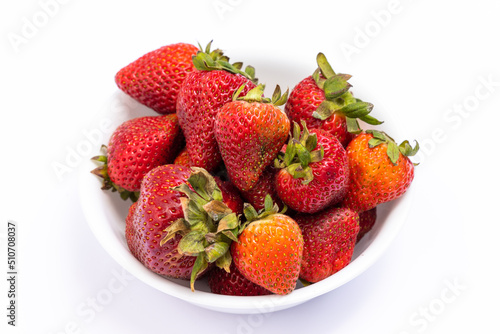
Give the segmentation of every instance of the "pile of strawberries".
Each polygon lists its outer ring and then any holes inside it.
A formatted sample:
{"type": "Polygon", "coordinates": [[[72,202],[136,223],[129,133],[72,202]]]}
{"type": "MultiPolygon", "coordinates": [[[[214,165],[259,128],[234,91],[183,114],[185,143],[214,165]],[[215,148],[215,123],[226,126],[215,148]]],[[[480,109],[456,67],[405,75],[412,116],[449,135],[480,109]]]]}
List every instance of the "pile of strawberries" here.
{"type": "Polygon", "coordinates": [[[94,158],[100,165],[91,172],[103,178],[103,188],[118,192],[122,198],[133,200],[126,219],[125,234],[131,253],[150,270],[162,276],[189,280],[193,291],[195,280],[205,275],[213,293],[232,295],[288,294],[294,290],[299,279],[306,285],[320,281],[334,274],[350,263],[355,245],[375,224],[377,205],[396,199],[406,192],[414,178],[414,165],[408,158],[418,151],[418,143],[413,147],[406,141],[399,145],[384,131],[363,130],[359,124],[380,125],[380,121],[370,115],[373,105],[354,96],[350,90],[349,75],[336,73],[321,52],[317,57],[318,70],[295,86],[289,95],[277,86],[272,97],[265,97],[263,84],[258,84],[253,66],[242,67],[242,63],[231,63],[220,49],[210,51],[210,43],[204,50],[190,44],[181,43],[164,46],[143,56],[116,73],[115,82],[123,92],[157,112],[158,116],[144,116],[126,121],[114,131],[102,155],[94,158]]]}

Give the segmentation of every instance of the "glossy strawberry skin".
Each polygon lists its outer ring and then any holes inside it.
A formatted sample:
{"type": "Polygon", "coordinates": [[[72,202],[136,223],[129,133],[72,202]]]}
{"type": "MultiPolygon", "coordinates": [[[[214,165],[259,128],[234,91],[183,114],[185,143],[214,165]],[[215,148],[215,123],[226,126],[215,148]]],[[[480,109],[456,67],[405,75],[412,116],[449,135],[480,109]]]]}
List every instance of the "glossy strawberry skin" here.
{"type": "Polygon", "coordinates": [[[367,133],[362,133],[352,140],[346,150],[349,162],[350,178],[348,190],[342,205],[358,212],[366,211],[371,209],[382,203],[388,202],[402,196],[410,186],[414,176],[414,167],[412,162],[406,157],[400,154],[395,166],[387,155],[387,145],[383,144],[370,148],[368,142],[374,135],[367,133]]]}
{"type": "Polygon", "coordinates": [[[233,261],[230,267],[230,272],[228,273],[223,269],[216,267],[212,270],[210,272],[208,279],[208,283],[212,293],[235,296],[250,296],[269,295],[271,292],[245,278],[238,270],[235,266],[233,261]]]}
{"type": "Polygon", "coordinates": [[[275,179],[275,187],[278,195],[287,206],[296,211],[306,213],[314,213],[339,202],[343,199],[347,189],[349,178],[349,173],[347,161],[347,156],[345,150],[337,139],[330,134],[322,130],[314,129],[309,133],[316,133],[318,140],[317,149],[322,145],[324,149],[324,156],[323,160],[309,164],[313,171],[314,179],[307,184],[303,184],[303,179],[300,178],[294,179],[292,175],[284,168],[277,173],[275,179]]]}
{"type": "Polygon", "coordinates": [[[243,213],[243,200],[239,192],[235,186],[231,182],[226,180],[222,180],[220,177],[214,176],[214,178],[223,195],[223,201],[234,213],[241,214],[243,213]]]}
{"type": "Polygon", "coordinates": [[[376,207],[369,210],[365,211],[359,213],[359,220],[360,230],[357,237],[357,242],[359,242],[367,233],[371,231],[376,222],[377,216],[377,207],[376,207]]]}
{"type": "Polygon", "coordinates": [[[334,274],[349,264],[351,260],[353,253],[357,235],[359,231],[359,217],[357,213],[351,210],[344,208],[332,207],[315,214],[298,214],[293,217],[301,228],[304,240],[304,250],[301,265],[300,278],[312,283],[320,281],[334,274]]]}
{"type": "MultiPolygon", "coordinates": [[[[170,188],[186,183],[192,172],[191,168],[172,164],[166,164],[158,167],[149,172],[144,178],[138,201],[133,204],[126,220],[126,239],[131,253],[149,269],[156,273],[167,277],[185,279],[190,279],[191,273],[196,257],[178,254],[178,244],[182,236],[178,235],[168,241],[161,247],[160,242],[166,234],[165,229],[178,219],[184,217],[180,199],[184,194],[178,191],[171,190],[170,188]]],[[[232,189],[216,178],[217,183],[222,193],[224,203],[233,210],[242,210],[242,201],[232,189]]]]}
{"type": "Polygon", "coordinates": [[[278,107],[267,103],[239,101],[234,101],[224,105],[219,111],[216,117],[214,131],[216,140],[229,176],[234,185],[242,191],[247,191],[253,188],[264,171],[273,161],[287,139],[290,129],[290,123],[287,117],[278,107]]]}
{"type": "Polygon", "coordinates": [[[282,295],[292,292],[296,285],[299,275],[304,243],[300,229],[296,222],[288,216],[281,214],[273,214],[262,219],[251,222],[243,231],[238,238],[238,242],[232,242],[231,251],[235,265],[246,278],[255,283],[274,293],[282,295]]]}
{"type": "Polygon", "coordinates": [[[323,121],[312,116],[317,107],[325,100],[325,92],[319,87],[311,76],[304,79],[295,86],[290,95],[285,106],[285,111],[292,122],[294,121],[301,125],[301,120],[304,120],[308,129],[321,129],[334,135],[341,143],[345,148],[353,136],[347,129],[345,116],[335,113],[327,119],[323,121]]]}
{"type": "Polygon", "coordinates": [[[142,179],[146,173],[158,166],[172,162],[182,146],[182,136],[177,117],[175,114],[161,116],[149,116],[132,119],[121,124],[113,133],[109,141],[108,148],[108,174],[111,181],[117,185],[129,191],[139,191],[142,179]]]}
{"type": "Polygon", "coordinates": [[[220,70],[212,71],[200,71],[193,73],[187,77],[180,91],[177,103],[177,114],[179,118],[179,122],[186,139],[186,146],[190,161],[190,165],[203,168],[210,172],[216,169],[222,160],[217,144],[214,133],[214,128],[215,118],[220,107],[232,100],[232,95],[241,85],[246,84],[242,92],[243,95],[256,86],[250,80],[238,74],[234,74],[220,70]]]}
{"type": "Polygon", "coordinates": [[[189,162],[189,156],[186,148],[184,147],[179,153],[175,159],[174,160],[174,164],[176,164],[181,165],[186,167],[190,167],[189,162]]]}
{"type": "Polygon", "coordinates": [[[126,221],[126,238],[130,251],[142,264],[155,273],[168,277],[174,278],[189,279],[196,258],[191,256],[183,256],[178,253],[177,247],[182,236],[178,235],[160,247],[160,242],[164,236],[164,230],[177,219],[184,216],[180,200],[184,195],[177,191],[170,190],[170,188],[185,183],[192,171],[188,168],[177,165],[162,165],[152,170],[145,176],[140,195],[134,211],[130,213],[126,221]]]}
{"type": "Polygon", "coordinates": [[[197,53],[198,48],[193,45],[185,43],[176,43],[178,44],[167,45],[146,54],[120,70],[115,77],[115,81],[118,87],[124,92],[141,103],[161,114],[175,113],[178,93],[186,77],[195,70],[191,57],[197,53]]]}
{"type": "Polygon", "coordinates": [[[266,195],[270,195],[273,202],[277,204],[280,210],[285,206],[277,194],[274,184],[275,175],[277,171],[273,167],[269,167],[264,170],[261,176],[258,180],[254,187],[247,191],[240,191],[242,197],[258,211],[264,208],[265,200],[266,195]]]}

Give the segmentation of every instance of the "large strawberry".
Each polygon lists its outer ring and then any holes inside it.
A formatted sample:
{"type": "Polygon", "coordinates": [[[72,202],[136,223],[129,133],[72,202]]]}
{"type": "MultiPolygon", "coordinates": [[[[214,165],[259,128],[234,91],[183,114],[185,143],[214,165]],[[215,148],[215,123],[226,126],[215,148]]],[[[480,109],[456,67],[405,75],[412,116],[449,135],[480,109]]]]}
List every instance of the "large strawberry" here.
{"type": "Polygon", "coordinates": [[[284,104],[288,95],[288,91],[282,96],[278,85],[272,99],[263,98],[264,85],[260,85],[250,91],[243,98],[237,95],[244,88],[242,87],[236,92],[232,102],[226,104],[220,108],[216,116],[214,129],[215,137],[230,179],[240,191],[247,191],[254,187],[266,167],[271,164],[287,139],[290,129],[290,122],[286,115],[278,106],[284,104]]]}
{"type": "Polygon", "coordinates": [[[243,230],[238,238],[238,242],[231,243],[231,252],[236,267],[246,278],[272,292],[277,294],[284,295],[292,292],[295,287],[299,275],[303,249],[303,238],[299,227],[295,221],[288,216],[278,212],[278,207],[272,203],[270,195],[266,199],[265,208],[258,212],[251,206],[247,204],[244,210],[248,225],[243,230]]]}
{"type": "Polygon", "coordinates": [[[399,198],[407,191],[414,177],[414,166],[408,157],[416,154],[418,150],[418,141],[413,149],[407,140],[398,146],[390,136],[383,132],[372,130],[368,130],[351,141],[347,148],[350,174],[350,181],[347,193],[342,205],[358,212],[366,211],[380,204],[399,198]]]}
{"type": "Polygon", "coordinates": [[[165,229],[178,219],[184,216],[180,200],[183,194],[169,188],[185,183],[191,173],[191,169],[175,165],[163,165],[152,170],[145,177],[140,196],[140,201],[131,207],[126,222],[126,239],[131,253],[149,269],[158,274],[170,277],[188,279],[191,275],[191,271],[196,258],[191,256],[183,256],[178,252],[177,247],[181,237],[174,238],[164,245],[160,245],[165,229]]]}
{"type": "Polygon", "coordinates": [[[315,214],[298,214],[293,217],[301,228],[304,240],[304,247],[303,256],[301,264],[300,278],[304,280],[312,283],[320,281],[332,275],[340,270],[350,263],[353,253],[357,235],[359,230],[359,217],[357,213],[349,209],[345,208],[332,207],[315,214]]]}
{"type": "Polygon", "coordinates": [[[208,282],[211,292],[218,294],[236,296],[249,296],[268,295],[272,292],[250,281],[241,274],[232,261],[229,272],[217,267],[210,271],[208,282]]]}
{"type": "Polygon", "coordinates": [[[173,278],[190,279],[192,290],[196,278],[205,272],[212,262],[228,271],[231,260],[228,250],[232,240],[237,240],[236,236],[239,229],[237,213],[232,211],[229,205],[233,206],[233,197],[217,186],[216,180],[204,170],[176,165],[162,165],[149,172],[144,178],[141,188],[139,199],[131,210],[126,221],[126,239],[132,254],[149,269],[158,274],[173,278]],[[231,198],[227,206],[226,198],[231,198]]]}
{"type": "Polygon", "coordinates": [[[175,113],[176,109],[176,103],[179,90],[189,73],[195,71],[192,59],[199,49],[193,45],[184,43],[178,43],[165,46],[146,54],[123,68],[116,74],[115,79],[117,86],[124,92],[141,103],[161,114],[175,113]]]}
{"type": "Polygon", "coordinates": [[[181,127],[186,138],[186,145],[191,165],[203,168],[212,172],[222,161],[213,131],[215,118],[220,107],[232,100],[233,93],[242,85],[246,84],[242,93],[245,94],[256,85],[252,82],[254,70],[248,66],[245,71],[241,71],[241,63],[229,64],[227,57],[223,56],[220,50],[210,52],[210,43],[205,52],[200,52],[192,59],[198,70],[187,77],[179,93],[177,104],[177,113],[181,127]]]}
{"type": "Polygon", "coordinates": [[[120,192],[122,198],[136,200],[143,176],[155,167],[172,162],[183,145],[183,137],[179,125],[177,116],[173,114],[160,116],[148,116],[132,119],[124,122],[114,131],[107,146],[103,147],[105,154],[91,159],[105,163],[93,170],[93,173],[103,178],[103,189],[109,189],[120,192]]]}
{"type": "Polygon", "coordinates": [[[297,123],[294,123],[293,135],[286,147],[285,153],[281,152],[275,166],[282,169],[275,175],[275,185],[277,194],[286,205],[295,211],[307,213],[315,213],[342,200],[347,189],[349,175],[346,152],[340,142],[331,134],[319,129],[313,129],[310,133],[304,124],[302,134],[297,123]]]}
{"type": "Polygon", "coordinates": [[[352,138],[354,133],[360,133],[360,128],[357,119],[374,125],[382,123],[376,119],[369,115],[373,105],[354,98],[350,91],[351,85],[347,82],[351,76],[346,74],[336,74],[323,54],[319,53],[317,57],[318,69],[310,76],[304,79],[294,87],[288,99],[285,110],[291,120],[299,123],[304,120],[309,129],[322,129],[336,136],[342,144],[345,147],[352,138]]]}

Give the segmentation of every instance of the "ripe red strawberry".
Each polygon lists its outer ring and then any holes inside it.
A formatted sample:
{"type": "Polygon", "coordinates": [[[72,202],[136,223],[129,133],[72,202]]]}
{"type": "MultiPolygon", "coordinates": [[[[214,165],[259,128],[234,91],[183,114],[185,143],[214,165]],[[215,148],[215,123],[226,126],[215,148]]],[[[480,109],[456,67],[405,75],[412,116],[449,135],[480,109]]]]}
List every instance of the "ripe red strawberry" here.
{"type": "Polygon", "coordinates": [[[205,272],[212,262],[228,270],[231,260],[228,250],[232,239],[237,239],[232,233],[237,231],[239,227],[237,217],[225,203],[228,197],[230,204],[234,199],[231,194],[227,194],[223,188],[219,189],[215,180],[204,170],[169,164],[160,166],[152,170],[145,176],[141,187],[140,196],[134,208],[132,207],[126,222],[126,239],[132,254],[149,269],[158,274],[173,278],[190,279],[192,288],[196,278],[205,272]]]}
{"type": "Polygon", "coordinates": [[[364,211],[359,213],[359,220],[360,230],[358,234],[356,242],[358,242],[372,229],[375,224],[377,217],[377,208],[375,207],[371,209],[366,211],[364,211]]]}
{"type": "Polygon", "coordinates": [[[243,214],[243,201],[240,194],[238,190],[230,181],[224,180],[217,176],[214,176],[215,182],[216,180],[217,185],[224,194],[224,203],[230,208],[232,212],[239,214],[243,214]]]}
{"type": "Polygon", "coordinates": [[[182,165],[183,166],[190,167],[189,160],[189,156],[186,148],[184,147],[179,153],[175,159],[174,160],[174,164],[182,165]]]}
{"type": "Polygon", "coordinates": [[[276,170],[270,166],[264,170],[261,176],[258,180],[254,187],[247,191],[240,191],[242,197],[258,211],[264,209],[266,196],[269,195],[273,201],[281,209],[285,206],[277,194],[274,184],[274,181],[276,170]]]}
{"type": "Polygon", "coordinates": [[[290,129],[290,123],[286,115],[277,106],[285,103],[288,91],[282,96],[278,85],[272,99],[262,98],[264,86],[260,85],[250,91],[243,97],[234,96],[233,101],[226,104],[220,108],[215,118],[214,132],[220,152],[229,176],[234,185],[241,191],[247,191],[253,188],[262,174],[265,168],[271,164],[287,139],[290,129]]]}
{"type": "Polygon", "coordinates": [[[300,278],[312,283],[320,281],[336,273],[350,263],[353,253],[359,229],[359,217],[357,213],[347,208],[342,208],[332,207],[315,214],[298,214],[293,217],[301,228],[304,240],[304,251],[301,265],[300,278]]]}
{"type": "Polygon", "coordinates": [[[271,292],[245,278],[237,269],[233,262],[230,267],[230,272],[229,272],[217,267],[210,271],[208,282],[211,292],[222,295],[241,296],[248,296],[269,295],[271,292]]]}
{"type": "Polygon", "coordinates": [[[342,200],[347,189],[349,174],[345,149],[334,136],[320,129],[314,129],[309,133],[305,124],[301,135],[298,124],[294,122],[294,133],[287,146],[284,155],[280,152],[280,159],[276,162],[276,167],[283,168],[276,174],[275,183],[277,194],[286,205],[295,211],[307,213],[315,213],[342,200]]]}
{"type": "Polygon", "coordinates": [[[180,255],[178,251],[178,246],[181,236],[177,236],[161,246],[160,243],[165,234],[164,230],[178,219],[184,217],[180,199],[184,195],[177,191],[170,190],[170,188],[185,183],[191,172],[190,168],[174,165],[162,165],[149,172],[145,177],[140,196],[135,209],[132,206],[126,221],[126,239],[131,253],[149,269],[156,273],[169,277],[187,279],[191,276],[191,273],[196,257],[180,255]]]}
{"type": "Polygon", "coordinates": [[[407,141],[398,146],[393,139],[383,132],[368,130],[351,141],[347,148],[350,174],[350,181],[347,193],[342,205],[358,212],[367,211],[379,204],[393,200],[403,195],[409,187],[414,177],[414,166],[408,157],[415,155],[418,150],[418,142],[413,149],[407,141]]]}
{"type": "MultiPolygon", "coordinates": [[[[133,229],[133,225],[132,225],[134,217],[137,204],[137,202],[133,202],[132,205],[130,205],[126,219],[125,225],[125,235],[127,242],[128,243],[135,239],[139,238],[136,233],[137,232],[133,229]]],[[[139,249],[135,247],[133,248],[129,248],[134,257],[138,258],[139,254],[136,251],[139,249]]]]}
{"type": "Polygon", "coordinates": [[[120,70],[115,77],[115,81],[118,87],[124,92],[139,102],[147,106],[161,114],[175,113],[176,109],[176,103],[179,90],[188,74],[196,71],[191,58],[197,53],[198,48],[193,45],[184,43],[177,44],[167,45],[146,54],[120,70]]]}
{"type": "Polygon", "coordinates": [[[255,86],[252,82],[252,69],[248,66],[245,72],[239,70],[240,64],[232,64],[227,63],[228,58],[223,56],[220,50],[209,51],[210,43],[205,52],[200,52],[192,59],[198,70],[187,77],[179,93],[177,104],[177,113],[181,127],[186,138],[186,145],[191,165],[203,168],[211,172],[215,170],[222,160],[215,138],[213,129],[216,115],[220,107],[232,100],[232,95],[241,85],[246,84],[243,91],[244,95],[255,86]]]}
{"type": "Polygon", "coordinates": [[[107,154],[91,159],[105,163],[91,172],[103,178],[103,189],[109,189],[120,192],[124,199],[129,197],[136,201],[138,195],[133,192],[138,192],[144,175],[155,167],[172,162],[182,146],[183,139],[176,114],[171,114],[162,116],[149,116],[132,119],[121,124],[113,133],[106,148],[107,154]]]}
{"type": "Polygon", "coordinates": [[[264,211],[257,213],[251,205],[246,205],[244,212],[249,223],[238,237],[238,242],[232,243],[231,248],[232,257],[236,267],[246,278],[255,283],[276,294],[285,295],[293,291],[299,275],[303,249],[303,238],[299,227],[293,219],[286,215],[278,213],[278,206],[272,205],[272,201],[268,195],[264,211]]]}
{"type": "Polygon", "coordinates": [[[360,129],[357,119],[362,120],[370,124],[380,124],[381,122],[368,115],[374,106],[355,98],[349,90],[351,86],[347,81],[351,76],[344,74],[336,74],[331,67],[326,58],[321,52],[317,57],[318,68],[313,75],[306,78],[296,85],[290,94],[285,109],[286,112],[292,121],[299,123],[304,120],[309,129],[322,129],[334,135],[342,144],[345,147],[353,137],[353,133],[359,133],[360,129]]]}

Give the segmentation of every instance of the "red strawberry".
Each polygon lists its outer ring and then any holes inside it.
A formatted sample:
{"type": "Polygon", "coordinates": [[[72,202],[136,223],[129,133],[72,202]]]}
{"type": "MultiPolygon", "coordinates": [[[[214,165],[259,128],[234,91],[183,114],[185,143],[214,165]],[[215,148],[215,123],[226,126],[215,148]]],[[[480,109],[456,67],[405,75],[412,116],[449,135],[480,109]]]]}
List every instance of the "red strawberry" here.
{"type": "Polygon", "coordinates": [[[266,202],[265,209],[258,214],[251,205],[246,205],[244,212],[249,223],[238,238],[238,242],[232,243],[231,248],[232,257],[236,267],[246,278],[272,292],[277,294],[284,295],[292,292],[295,287],[299,275],[303,249],[303,241],[302,234],[298,225],[291,217],[278,213],[278,206],[272,205],[272,201],[268,195],[266,202]]]}
{"type": "Polygon", "coordinates": [[[142,179],[147,172],[158,166],[172,162],[182,146],[183,139],[176,114],[160,116],[149,116],[132,119],[121,124],[113,133],[106,149],[108,154],[92,158],[105,164],[91,171],[104,179],[103,189],[110,189],[119,191],[124,199],[130,196],[133,200],[137,199],[135,192],[139,191],[142,179]]]}
{"type": "Polygon", "coordinates": [[[342,208],[332,207],[315,214],[299,214],[293,217],[301,228],[304,240],[304,249],[300,274],[300,278],[312,283],[320,281],[332,275],[340,270],[350,263],[353,253],[357,235],[359,230],[359,218],[357,213],[347,208],[342,208]]]}
{"type": "Polygon", "coordinates": [[[258,180],[254,187],[247,191],[240,191],[242,197],[257,210],[261,210],[264,209],[266,195],[270,195],[273,202],[277,204],[281,210],[284,206],[284,205],[279,197],[276,192],[274,185],[274,181],[276,170],[271,167],[267,167],[263,172],[261,176],[258,180]]]}
{"type": "Polygon", "coordinates": [[[350,175],[350,181],[347,193],[342,205],[358,212],[370,210],[379,204],[393,200],[403,195],[409,187],[414,177],[414,166],[407,156],[414,156],[418,150],[418,142],[413,149],[407,141],[398,146],[393,139],[383,132],[370,130],[358,135],[347,147],[350,175]]]}
{"type": "MultiPolygon", "coordinates": [[[[130,205],[126,219],[125,234],[126,239],[128,244],[133,240],[139,238],[136,232],[133,228],[133,221],[137,204],[137,202],[133,202],[132,205],[130,205]]],[[[134,257],[138,258],[139,254],[136,251],[139,249],[135,247],[133,248],[129,248],[134,257]]]]}
{"type": "Polygon", "coordinates": [[[204,170],[176,165],[162,165],[149,172],[145,177],[141,187],[140,197],[126,221],[126,239],[132,254],[149,269],[156,273],[173,278],[190,279],[192,288],[196,278],[205,272],[211,262],[228,270],[231,260],[228,250],[232,239],[236,239],[235,234],[239,228],[237,217],[225,203],[227,197],[233,200],[223,189],[219,189],[214,178],[204,170]]]}
{"type": "Polygon", "coordinates": [[[271,292],[245,278],[237,269],[233,262],[230,267],[230,272],[229,272],[217,267],[212,270],[209,275],[208,282],[211,292],[222,295],[241,296],[248,296],[269,295],[271,292]]]}
{"type": "Polygon", "coordinates": [[[326,58],[321,52],[317,57],[318,68],[313,75],[306,78],[296,85],[290,94],[289,98],[285,107],[286,112],[292,121],[299,123],[304,120],[309,129],[322,129],[334,135],[342,144],[345,147],[353,137],[353,133],[359,133],[360,129],[356,118],[358,118],[370,124],[380,124],[381,122],[368,115],[372,109],[373,105],[354,98],[352,94],[348,89],[352,86],[346,81],[352,76],[344,74],[336,74],[331,67],[326,58]]]}
{"type": "Polygon", "coordinates": [[[146,175],[135,210],[131,207],[131,211],[126,221],[126,237],[129,248],[134,256],[148,268],[154,272],[169,277],[187,279],[191,276],[191,273],[196,257],[180,255],[177,249],[181,236],[177,236],[162,246],[160,242],[165,234],[164,230],[178,219],[184,217],[180,199],[184,195],[177,191],[170,190],[170,188],[185,183],[191,172],[190,168],[174,165],[163,165],[152,170],[146,175]]]}
{"type": "Polygon", "coordinates": [[[189,156],[186,148],[184,147],[177,156],[174,160],[174,164],[182,165],[183,166],[190,167],[189,162],[189,156]]]}
{"type": "Polygon", "coordinates": [[[235,186],[242,191],[247,191],[253,188],[262,174],[265,168],[271,164],[287,139],[289,134],[290,126],[288,118],[277,106],[285,103],[288,91],[282,96],[278,85],[272,100],[263,98],[264,86],[260,85],[253,89],[244,97],[239,98],[237,93],[232,102],[226,104],[220,108],[216,116],[214,129],[215,135],[228,175],[235,186]]]}
{"type": "Polygon", "coordinates": [[[357,237],[357,241],[355,242],[359,242],[363,237],[365,235],[372,229],[376,221],[377,215],[377,208],[375,207],[371,209],[366,211],[364,211],[359,213],[359,220],[360,230],[357,237]]]}
{"type": "MultiPolygon", "coordinates": [[[[243,93],[247,92],[255,86],[252,82],[252,75],[240,70],[238,65],[231,65],[219,50],[209,51],[210,43],[206,52],[200,52],[192,59],[198,71],[188,76],[179,93],[177,104],[177,113],[181,127],[186,138],[186,145],[191,165],[200,167],[213,172],[222,161],[215,138],[213,129],[216,115],[220,107],[232,100],[232,95],[241,85],[246,84],[243,93]]],[[[252,73],[251,68],[247,67],[247,72],[252,73]]]]}
{"type": "Polygon", "coordinates": [[[220,177],[214,176],[215,182],[216,180],[217,185],[223,193],[224,197],[224,203],[230,208],[232,212],[239,214],[243,214],[243,201],[239,192],[237,188],[229,181],[221,179],[220,177]]]}
{"type": "Polygon", "coordinates": [[[115,77],[115,81],[118,87],[124,92],[141,103],[161,114],[175,113],[176,109],[176,103],[179,90],[188,74],[193,72],[195,69],[191,59],[199,49],[193,45],[184,43],[167,45],[146,54],[120,70],[115,77]]]}
{"type": "Polygon", "coordinates": [[[288,144],[284,155],[280,153],[281,162],[277,161],[276,167],[283,168],[276,174],[275,183],[277,194],[286,205],[295,211],[307,213],[314,213],[339,202],[343,199],[347,188],[349,175],[346,152],[338,140],[330,134],[322,130],[314,129],[309,133],[305,124],[301,136],[298,124],[294,122],[294,133],[288,144]]]}

